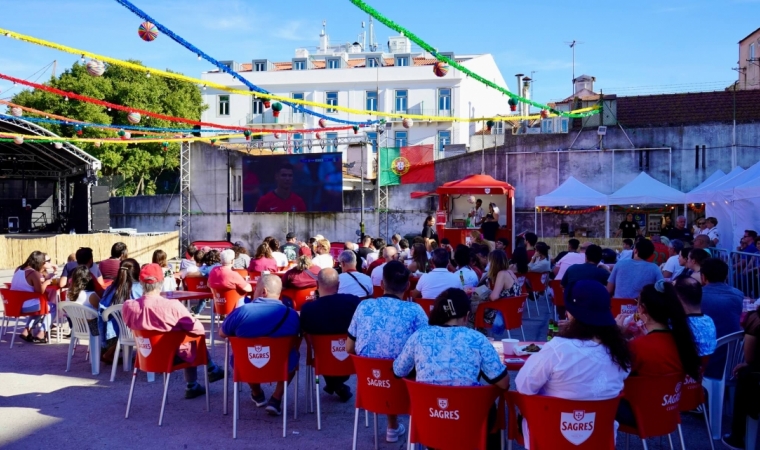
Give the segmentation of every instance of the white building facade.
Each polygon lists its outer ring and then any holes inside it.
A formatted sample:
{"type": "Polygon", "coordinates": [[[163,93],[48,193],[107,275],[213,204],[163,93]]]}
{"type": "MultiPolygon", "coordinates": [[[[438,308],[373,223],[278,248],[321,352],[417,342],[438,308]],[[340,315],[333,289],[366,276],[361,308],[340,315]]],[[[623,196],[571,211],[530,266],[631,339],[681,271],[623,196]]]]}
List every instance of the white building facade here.
{"type": "MultiPolygon", "coordinates": [[[[470,78],[452,67],[444,77],[437,77],[432,69],[436,60],[426,53],[414,53],[408,38],[401,36],[389,38],[387,52],[379,51],[376,43],[368,46],[372,51],[365,51],[359,43],[331,47],[323,29],[317,51],[312,55],[307,49],[297,49],[295,58],[287,62],[274,62],[264,59],[256,59],[249,63],[224,61],[253,84],[279,96],[342,106],[357,109],[442,117],[490,117],[509,114],[508,97],[470,78]]],[[[201,93],[208,108],[202,115],[202,121],[269,129],[319,129],[319,117],[295,111],[285,104],[278,118],[274,118],[272,108],[265,108],[262,99],[208,88],[201,93]]],[[[437,160],[445,155],[445,147],[451,144],[468,145],[470,136],[485,126],[483,122],[454,122],[440,119],[414,120],[411,128],[404,128],[401,118],[386,118],[386,125],[362,128],[359,132],[379,146],[434,145],[437,160]]],[[[298,133],[289,138],[282,135],[278,141],[286,141],[290,151],[299,152],[346,151],[331,144],[334,138],[354,136],[354,130],[319,132],[326,148],[315,145],[310,149],[304,143],[317,138],[314,133],[298,133]]],[[[508,87],[491,54],[460,55],[446,54],[467,68],[502,87],[508,87]]],[[[306,107],[336,119],[364,122],[383,118],[375,115],[350,113],[325,108],[306,107]]],[[[221,71],[202,73],[202,79],[240,89],[248,89],[241,82],[221,71]]],[[[272,134],[262,138],[265,142],[276,140],[272,134]]],[[[344,125],[328,121],[327,128],[344,125]]]]}

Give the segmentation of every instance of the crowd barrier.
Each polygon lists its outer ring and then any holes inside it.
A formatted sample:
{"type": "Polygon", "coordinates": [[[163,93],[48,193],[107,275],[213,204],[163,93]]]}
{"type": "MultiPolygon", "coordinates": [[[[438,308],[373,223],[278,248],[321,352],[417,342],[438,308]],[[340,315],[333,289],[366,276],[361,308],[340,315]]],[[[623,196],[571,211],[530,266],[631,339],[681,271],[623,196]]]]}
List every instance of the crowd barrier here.
{"type": "Polygon", "coordinates": [[[727,264],[729,268],[728,283],[733,287],[743,292],[745,297],[755,299],[760,298],[760,254],[747,253],[736,251],[730,251],[723,249],[710,249],[713,257],[719,258],[727,264]]]}
{"type": "Polygon", "coordinates": [[[36,238],[16,238],[0,237],[0,269],[12,269],[22,264],[33,251],[38,250],[48,254],[53,262],[59,265],[65,264],[69,255],[81,247],[93,248],[94,258],[96,262],[110,257],[111,246],[117,242],[122,242],[127,245],[129,256],[136,259],[140,264],[151,263],[153,251],[161,249],[174,256],[178,247],[179,234],[177,231],[164,234],[124,236],[116,234],[103,233],[91,234],[65,234],[36,238]]]}

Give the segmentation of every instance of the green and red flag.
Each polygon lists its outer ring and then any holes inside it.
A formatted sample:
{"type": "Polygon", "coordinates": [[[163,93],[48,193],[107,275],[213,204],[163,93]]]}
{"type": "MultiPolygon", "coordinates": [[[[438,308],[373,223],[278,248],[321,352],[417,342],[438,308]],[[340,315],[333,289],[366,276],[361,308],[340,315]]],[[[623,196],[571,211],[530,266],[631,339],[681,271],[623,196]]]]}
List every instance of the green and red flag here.
{"type": "Polygon", "coordinates": [[[379,147],[379,178],[380,186],[419,183],[431,183],[435,181],[434,153],[434,145],[421,145],[401,147],[379,147]]]}

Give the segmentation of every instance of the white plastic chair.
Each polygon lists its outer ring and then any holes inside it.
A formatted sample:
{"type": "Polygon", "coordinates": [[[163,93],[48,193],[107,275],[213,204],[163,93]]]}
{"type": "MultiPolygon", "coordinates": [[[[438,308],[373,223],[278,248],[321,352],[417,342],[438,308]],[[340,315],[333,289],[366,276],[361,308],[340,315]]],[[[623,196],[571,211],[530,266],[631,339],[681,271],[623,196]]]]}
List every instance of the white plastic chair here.
{"type": "Polygon", "coordinates": [[[744,331],[738,331],[722,337],[717,340],[716,348],[716,352],[722,347],[726,347],[726,359],[722,377],[718,379],[703,377],[702,382],[703,387],[707,390],[710,426],[712,433],[713,439],[720,439],[722,435],[722,422],[725,390],[727,378],[731,378],[731,373],[734,367],[744,360],[743,348],[744,346],[744,331]]]}
{"type": "Polygon", "coordinates": [[[114,383],[120,352],[123,347],[123,352],[122,356],[123,362],[123,369],[126,373],[130,370],[131,356],[131,349],[137,346],[132,332],[124,323],[122,316],[122,304],[117,305],[113,305],[105,310],[102,314],[104,322],[108,322],[109,318],[113,318],[118,324],[119,334],[114,355],[110,381],[114,383]]]}
{"type": "Polygon", "coordinates": [[[87,340],[89,344],[89,354],[93,375],[99,375],[100,367],[100,356],[101,350],[99,336],[95,336],[91,333],[88,321],[97,320],[98,314],[94,310],[78,304],[69,302],[66,302],[60,306],[72,322],[71,337],[68,353],[66,373],[70,371],[72,358],[76,347],[80,340],[87,340]]]}

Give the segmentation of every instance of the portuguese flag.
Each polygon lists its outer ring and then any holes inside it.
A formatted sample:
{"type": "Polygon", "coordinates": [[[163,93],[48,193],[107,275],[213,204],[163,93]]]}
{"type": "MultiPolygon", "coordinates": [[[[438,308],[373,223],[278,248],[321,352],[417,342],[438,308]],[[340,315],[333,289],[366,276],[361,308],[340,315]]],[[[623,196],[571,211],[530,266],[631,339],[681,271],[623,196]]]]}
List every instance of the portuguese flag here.
{"type": "Polygon", "coordinates": [[[401,147],[379,147],[379,178],[380,186],[419,183],[431,183],[435,181],[434,153],[433,145],[421,145],[401,147]]]}

